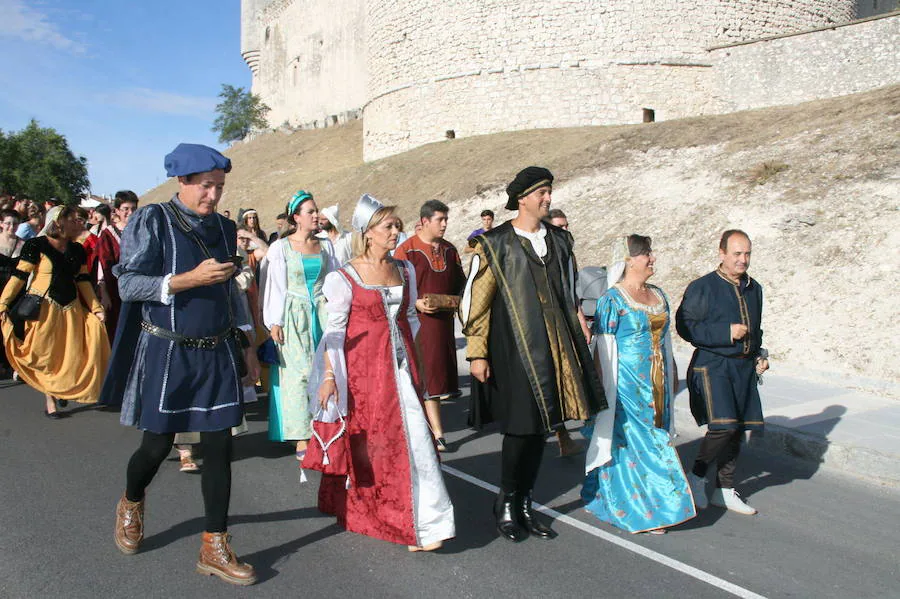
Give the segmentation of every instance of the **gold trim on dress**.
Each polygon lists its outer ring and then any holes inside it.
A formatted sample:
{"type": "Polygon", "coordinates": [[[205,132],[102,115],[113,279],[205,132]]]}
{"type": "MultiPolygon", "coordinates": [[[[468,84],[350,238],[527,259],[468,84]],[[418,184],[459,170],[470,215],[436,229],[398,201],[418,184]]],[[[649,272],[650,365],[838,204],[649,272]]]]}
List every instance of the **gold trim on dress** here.
{"type": "Polygon", "coordinates": [[[699,373],[701,375],[704,387],[704,396],[707,406],[709,423],[718,423],[723,424],[727,423],[738,422],[738,419],[714,418],[715,415],[713,410],[711,386],[709,380],[708,367],[694,367],[693,370],[695,374],[699,373]]]}
{"type": "MultiPolygon", "coordinates": [[[[550,420],[543,391],[539,383],[539,379],[529,348],[519,348],[526,358],[527,364],[531,371],[535,384],[536,390],[540,400],[541,415],[546,429],[549,430],[551,426],[550,420]]],[[[521,339],[525,340],[525,335],[524,328],[520,319],[515,302],[511,301],[507,301],[509,312],[512,318],[512,322],[517,329],[521,339]]],[[[499,276],[499,280],[505,291],[504,295],[504,299],[512,299],[509,285],[501,268],[493,269],[492,267],[492,272],[499,276]]],[[[492,264],[500,265],[496,253],[489,242],[484,244],[491,253],[493,258],[492,264]]]]}

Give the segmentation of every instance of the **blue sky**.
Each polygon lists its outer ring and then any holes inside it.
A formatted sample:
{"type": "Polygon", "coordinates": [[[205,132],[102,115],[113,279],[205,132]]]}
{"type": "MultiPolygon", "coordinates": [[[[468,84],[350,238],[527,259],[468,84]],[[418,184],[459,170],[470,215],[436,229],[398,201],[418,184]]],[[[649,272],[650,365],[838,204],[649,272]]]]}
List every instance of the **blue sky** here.
{"type": "Polygon", "coordinates": [[[7,132],[21,130],[32,117],[66,136],[74,153],[87,156],[93,194],[111,194],[120,189],[132,189],[140,194],[164,181],[163,156],[181,141],[203,143],[223,149],[211,129],[221,83],[249,88],[251,75],[240,55],[240,0],[0,0],[0,41],[5,49],[0,78],[0,128],[7,132]]]}

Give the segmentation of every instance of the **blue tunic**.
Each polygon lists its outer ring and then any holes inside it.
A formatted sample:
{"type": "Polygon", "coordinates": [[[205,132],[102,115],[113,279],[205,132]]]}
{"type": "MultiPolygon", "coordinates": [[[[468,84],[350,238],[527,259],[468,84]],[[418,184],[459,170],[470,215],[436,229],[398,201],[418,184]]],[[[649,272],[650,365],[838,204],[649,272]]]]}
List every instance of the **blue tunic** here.
{"type": "Polygon", "coordinates": [[[668,305],[661,291],[656,292],[661,304],[656,309],[628,300],[619,289],[614,287],[598,300],[593,330],[598,335],[615,335],[618,356],[616,405],[610,462],[588,473],[581,493],[587,509],[600,519],[630,532],[639,532],[671,526],[696,516],[695,507],[679,458],[668,433],[671,396],[671,374],[668,370],[663,341],[670,325],[668,305]],[[654,368],[660,372],[654,377],[654,368]]]}
{"type": "Polygon", "coordinates": [[[122,400],[122,423],[157,433],[217,431],[239,425],[243,415],[243,393],[235,357],[241,350],[233,339],[221,343],[214,349],[192,349],[149,334],[138,328],[142,320],[189,337],[219,336],[233,326],[248,329],[250,324],[233,281],[195,288],[164,297],[162,293],[164,277],[189,271],[208,258],[200,246],[179,227],[170,208],[177,210],[194,232],[205,244],[213,257],[223,262],[236,252],[236,233],[234,223],[216,214],[201,218],[182,204],[176,196],[168,206],[152,205],[141,208],[131,218],[122,238],[120,263],[115,268],[122,299],[127,303],[127,317],[120,320],[107,382],[104,387],[104,403],[115,404],[122,400]]]}
{"type": "Polygon", "coordinates": [[[755,366],[762,344],[761,318],[763,299],[762,288],[755,280],[746,275],[735,283],[716,270],[690,283],[686,290],[676,316],[678,334],[696,348],[687,373],[687,383],[690,394],[691,411],[698,425],[708,424],[709,430],[762,430],[764,423],[755,366]],[[741,323],[747,326],[748,334],[741,340],[731,340],[731,324],[741,323]]]}

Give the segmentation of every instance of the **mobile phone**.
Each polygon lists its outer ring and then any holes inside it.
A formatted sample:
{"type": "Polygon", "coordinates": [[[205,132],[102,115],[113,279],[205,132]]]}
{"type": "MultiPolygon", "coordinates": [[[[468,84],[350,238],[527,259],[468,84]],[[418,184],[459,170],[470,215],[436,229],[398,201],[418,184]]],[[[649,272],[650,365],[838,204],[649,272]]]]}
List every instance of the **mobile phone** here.
{"type": "Polygon", "coordinates": [[[243,265],[243,258],[238,255],[233,255],[228,258],[225,262],[230,262],[234,265],[237,270],[241,269],[243,265]]]}

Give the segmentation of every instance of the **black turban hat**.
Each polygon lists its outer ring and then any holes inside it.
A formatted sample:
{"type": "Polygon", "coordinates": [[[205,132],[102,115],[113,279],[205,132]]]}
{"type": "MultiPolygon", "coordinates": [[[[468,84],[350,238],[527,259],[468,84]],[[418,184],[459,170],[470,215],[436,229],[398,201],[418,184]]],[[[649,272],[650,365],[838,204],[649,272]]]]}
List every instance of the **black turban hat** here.
{"type": "Polygon", "coordinates": [[[508,201],[506,205],[506,209],[511,210],[518,210],[518,199],[527,195],[541,187],[551,185],[554,178],[551,172],[545,168],[534,166],[529,166],[518,173],[514,179],[507,187],[508,201]]]}

